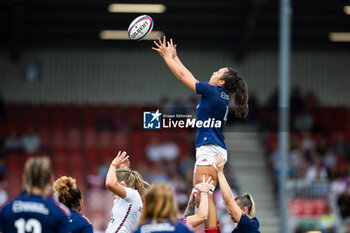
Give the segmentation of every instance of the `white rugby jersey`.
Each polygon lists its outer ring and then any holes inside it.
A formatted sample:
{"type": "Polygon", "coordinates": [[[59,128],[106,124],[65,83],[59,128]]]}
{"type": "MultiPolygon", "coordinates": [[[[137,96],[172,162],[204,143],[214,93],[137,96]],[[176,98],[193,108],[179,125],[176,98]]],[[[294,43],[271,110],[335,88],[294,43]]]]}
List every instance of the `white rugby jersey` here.
{"type": "Polygon", "coordinates": [[[126,198],[115,199],[113,203],[113,207],[111,213],[111,219],[106,230],[106,233],[130,233],[136,230],[138,225],[141,214],[143,204],[140,195],[137,190],[126,187],[126,198]]]}

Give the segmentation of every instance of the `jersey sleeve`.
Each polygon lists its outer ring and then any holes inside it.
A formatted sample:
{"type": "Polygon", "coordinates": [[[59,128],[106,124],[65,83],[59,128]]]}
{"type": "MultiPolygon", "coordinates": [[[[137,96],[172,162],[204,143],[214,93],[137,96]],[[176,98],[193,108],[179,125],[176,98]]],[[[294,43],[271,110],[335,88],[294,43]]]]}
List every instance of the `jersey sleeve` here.
{"type": "Polygon", "coordinates": [[[83,215],[81,215],[85,222],[84,221],[84,226],[81,230],[81,233],[93,233],[93,229],[91,221],[85,216],[83,215]]]}
{"type": "Polygon", "coordinates": [[[254,220],[255,219],[250,219],[247,215],[243,213],[241,218],[238,224],[239,227],[243,229],[247,232],[255,233],[259,233],[259,225],[258,221],[254,220]]]}
{"type": "Polygon", "coordinates": [[[196,82],[196,94],[200,95],[204,95],[206,96],[211,95],[215,93],[215,86],[208,84],[210,83],[204,82],[196,82]]]}
{"type": "Polygon", "coordinates": [[[92,225],[87,225],[83,227],[80,232],[83,233],[93,233],[93,229],[92,225]]]}
{"type": "Polygon", "coordinates": [[[193,233],[194,231],[193,227],[191,225],[184,223],[186,222],[178,221],[178,225],[179,223],[182,227],[181,232],[189,233],[193,233]]]}
{"type": "Polygon", "coordinates": [[[124,199],[125,201],[132,202],[138,198],[138,196],[140,196],[137,190],[135,190],[127,187],[125,188],[126,192],[126,195],[124,199]]]}

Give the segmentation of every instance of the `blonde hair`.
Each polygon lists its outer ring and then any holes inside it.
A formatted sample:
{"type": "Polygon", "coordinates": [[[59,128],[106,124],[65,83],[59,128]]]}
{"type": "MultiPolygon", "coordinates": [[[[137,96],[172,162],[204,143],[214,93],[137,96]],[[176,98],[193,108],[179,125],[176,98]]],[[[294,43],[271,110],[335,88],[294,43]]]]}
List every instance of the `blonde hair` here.
{"type": "Polygon", "coordinates": [[[145,199],[144,208],[142,212],[139,224],[143,224],[152,219],[152,225],[160,221],[162,222],[170,220],[175,224],[177,220],[176,216],[177,214],[177,206],[174,197],[173,192],[169,184],[162,182],[158,183],[154,183],[146,190],[144,198],[145,199]]]}
{"type": "Polygon", "coordinates": [[[36,187],[42,190],[42,196],[44,199],[47,195],[46,189],[50,181],[52,174],[51,162],[50,162],[49,158],[45,157],[32,157],[27,160],[25,164],[24,171],[24,176],[26,180],[26,191],[28,194],[32,194],[33,187],[36,187]]]}
{"type": "Polygon", "coordinates": [[[116,170],[116,176],[118,181],[121,182],[123,181],[127,186],[127,187],[132,188],[138,191],[142,199],[145,191],[145,189],[144,185],[149,185],[146,181],[145,182],[139,172],[131,170],[132,169],[126,168],[119,168],[117,169],[116,170]]]}
{"type": "Polygon", "coordinates": [[[57,196],[58,200],[69,208],[76,211],[80,211],[81,209],[81,205],[80,201],[82,197],[80,189],[76,186],[76,181],[73,177],[62,176],[54,182],[53,188],[56,196],[57,196]]]}
{"type": "Polygon", "coordinates": [[[245,194],[236,198],[235,200],[239,200],[239,206],[242,208],[247,207],[248,211],[248,213],[247,214],[251,216],[255,213],[255,203],[251,195],[252,194],[246,193],[245,194]]]}

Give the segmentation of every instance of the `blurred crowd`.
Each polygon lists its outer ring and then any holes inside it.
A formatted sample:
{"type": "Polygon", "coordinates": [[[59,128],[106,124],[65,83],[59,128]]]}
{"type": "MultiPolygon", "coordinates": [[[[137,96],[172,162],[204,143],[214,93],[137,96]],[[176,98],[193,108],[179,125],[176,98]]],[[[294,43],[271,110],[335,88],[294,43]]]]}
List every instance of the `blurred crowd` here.
{"type": "MultiPolygon", "coordinates": [[[[291,91],[290,108],[290,125],[289,144],[290,148],[288,158],[288,177],[290,198],[322,198],[329,199],[329,206],[328,215],[320,217],[318,227],[324,232],[339,232],[339,222],[343,223],[344,229],[349,225],[350,213],[350,131],[348,125],[350,115],[348,110],[343,106],[330,107],[321,103],[316,95],[309,91],[304,96],[300,89],[296,87],[291,91]],[[303,184],[303,189],[295,187],[295,183],[303,184]],[[326,220],[327,224],[323,224],[326,220]]],[[[266,148],[272,179],[275,184],[275,192],[278,190],[279,161],[277,125],[278,116],[271,111],[267,114],[272,117],[262,117],[261,128],[263,132],[262,141],[266,148]]],[[[277,108],[278,92],[276,90],[266,105],[267,110],[277,108]]],[[[297,232],[304,232],[301,228],[297,228],[297,232]]]]}

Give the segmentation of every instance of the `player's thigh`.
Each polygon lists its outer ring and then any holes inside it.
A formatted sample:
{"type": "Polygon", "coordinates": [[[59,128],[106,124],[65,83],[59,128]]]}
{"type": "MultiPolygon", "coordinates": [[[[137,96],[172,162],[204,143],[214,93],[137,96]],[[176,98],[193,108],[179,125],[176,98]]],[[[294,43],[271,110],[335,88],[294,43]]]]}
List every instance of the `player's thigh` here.
{"type": "Polygon", "coordinates": [[[203,175],[205,175],[205,181],[207,180],[209,176],[211,176],[213,181],[214,181],[213,184],[215,187],[217,183],[217,172],[215,168],[211,165],[196,165],[196,169],[193,178],[193,184],[194,186],[199,183],[202,183],[203,181],[203,175]]]}

